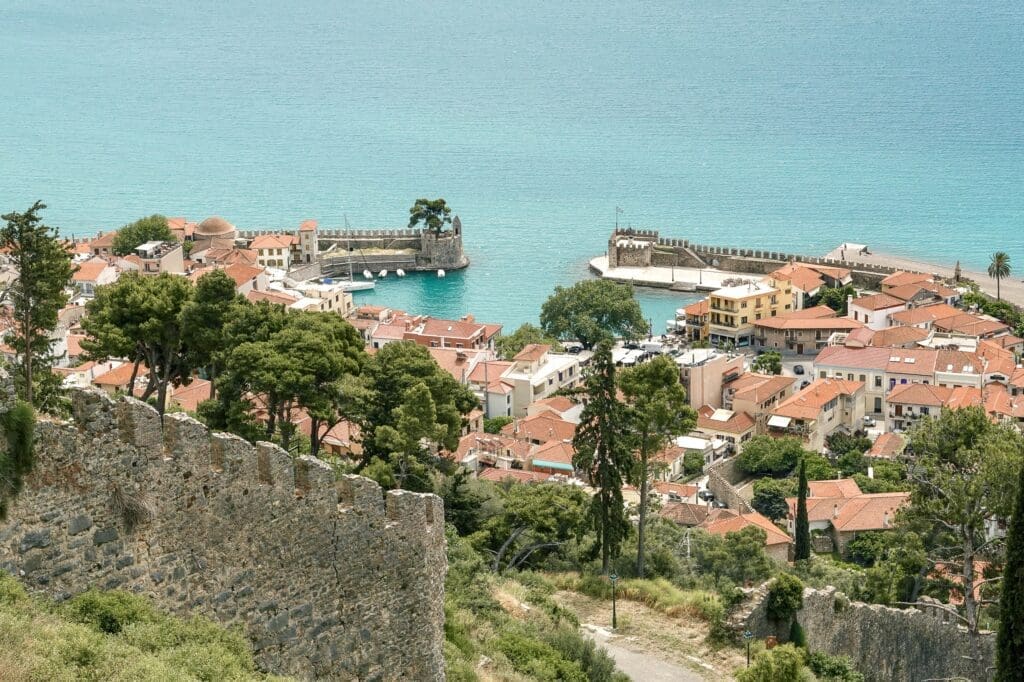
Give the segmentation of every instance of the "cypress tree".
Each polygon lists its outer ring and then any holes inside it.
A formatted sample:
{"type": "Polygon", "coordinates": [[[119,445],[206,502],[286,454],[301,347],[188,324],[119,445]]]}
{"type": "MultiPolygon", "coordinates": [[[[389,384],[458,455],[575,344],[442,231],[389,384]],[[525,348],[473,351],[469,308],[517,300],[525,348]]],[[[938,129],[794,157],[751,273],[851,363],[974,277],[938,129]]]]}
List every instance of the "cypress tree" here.
{"type": "Polygon", "coordinates": [[[810,535],[806,501],[808,489],[805,467],[805,460],[801,459],[799,471],[799,477],[795,532],[795,561],[810,559],[810,535]]]}
{"type": "Polygon", "coordinates": [[[1006,539],[1006,562],[1003,576],[1000,603],[1000,620],[997,642],[996,681],[1001,682],[1024,681],[1024,589],[1024,467],[1022,467],[1017,490],[1016,501],[1006,539]]]}
{"type": "Polygon", "coordinates": [[[597,490],[591,501],[589,516],[597,536],[598,547],[602,560],[602,572],[607,574],[612,559],[619,556],[622,543],[630,529],[623,501],[622,486],[631,469],[632,459],[627,433],[628,424],[624,405],[618,399],[614,365],[609,342],[601,342],[597,347],[585,385],[588,402],[581,415],[581,421],[575,435],[573,444],[576,451],[573,460],[574,467],[587,472],[590,483],[597,490]]]}

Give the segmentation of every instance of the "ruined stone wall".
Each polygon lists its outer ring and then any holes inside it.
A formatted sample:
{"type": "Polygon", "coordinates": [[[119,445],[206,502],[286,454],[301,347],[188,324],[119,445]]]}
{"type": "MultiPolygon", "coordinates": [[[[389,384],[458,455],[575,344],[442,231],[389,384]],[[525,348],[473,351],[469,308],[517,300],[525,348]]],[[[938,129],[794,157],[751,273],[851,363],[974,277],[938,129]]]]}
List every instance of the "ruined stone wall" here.
{"type": "Polygon", "coordinates": [[[437,268],[449,270],[458,269],[468,266],[469,262],[463,251],[461,224],[459,223],[457,227],[453,225],[453,229],[445,232],[439,237],[428,231],[424,231],[421,238],[420,252],[416,260],[420,267],[431,269],[437,268]]]}
{"type": "Polygon", "coordinates": [[[738,457],[733,456],[723,459],[707,467],[706,472],[708,476],[707,488],[714,494],[716,499],[725,502],[730,509],[746,514],[754,511],[750,505],[740,494],[734,485],[745,479],[746,475],[738,466],[738,457]]]}
{"type": "Polygon", "coordinates": [[[443,589],[446,566],[443,509],[438,497],[393,490],[383,497],[376,482],[350,475],[337,482],[328,465],[312,457],[293,458],[273,444],[251,444],[228,434],[214,434],[184,414],[167,415],[163,425],[154,409],[128,397],[116,402],[95,391],[73,392],[74,422],[39,422],[37,429],[37,464],[0,528],[0,566],[33,588],[61,600],[89,588],[124,589],[151,597],[163,608],[180,615],[200,613],[228,625],[241,623],[253,643],[257,663],[266,670],[313,679],[443,679],[443,589]]]}
{"type": "MultiPolygon", "coordinates": [[[[804,631],[809,650],[850,657],[854,665],[869,681],[915,682],[937,679],[964,679],[979,682],[992,679],[995,654],[995,635],[989,632],[973,635],[950,621],[938,610],[899,609],[851,601],[834,587],[821,590],[807,588],[804,592],[804,605],[796,617],[804,631]]],[[[783,640],[788,634],[788,626],[768,621],[764,604],[766,589],[754,591],[754,601],[741,612],[744,621],[737,623],[738,628],[748,629],[759,639],[773,634],[783,640]]]]}

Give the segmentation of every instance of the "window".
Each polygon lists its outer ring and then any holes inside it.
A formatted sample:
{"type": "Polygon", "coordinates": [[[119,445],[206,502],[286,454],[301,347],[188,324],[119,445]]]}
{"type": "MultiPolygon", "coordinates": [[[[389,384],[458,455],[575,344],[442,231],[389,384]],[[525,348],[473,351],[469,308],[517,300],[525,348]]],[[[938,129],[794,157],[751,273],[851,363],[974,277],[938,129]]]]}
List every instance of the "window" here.
{"type": "Polygon", "coordinates": [[[827,376],[827,372],[823,370],[819,372],[819,374],[820,378],[825,379],[827,376]]]}
{"type": "Polygon", "coordinates": [[[875,388],[881,388],[882,386],[882,376],[878,375],[874,375],[874,384],[875,388]]]}
{"type": "Polygon", "coordinates": [[[866,383],[866,375],[862,374],[860,375],[859,376],[859,381],[862,382],[866,383]]]}
{"type": "Polygon", "coordinates": [[[921,414],[924,415],[929,415],[930,413],[930,408],[926,406],[922,406],[920,409],[921,414]]]}
{"type": "Polygon", "coordinates": [[[876,413],[881,412],[882,408],[882,399],[879,397],[874,397],[874,410],[876,413]]]}
{"type": "Polygon", "coordinates": [[[744,300],[744,301],[741,302],[741,308],[747,308],[748,306],[748,302],[744,300]]]}
{"type": "Polygon", "coordinates": [[[745,324],[748,322],[748,318],[746,316],[742,316],[744,317],[741,317],[741,324],[745,324]]]}
{"type": "Polygon", "coordinates": [[[852,381],[854,376],[852,373],[848,373],[847,376],[847,380],[852,381]]]}

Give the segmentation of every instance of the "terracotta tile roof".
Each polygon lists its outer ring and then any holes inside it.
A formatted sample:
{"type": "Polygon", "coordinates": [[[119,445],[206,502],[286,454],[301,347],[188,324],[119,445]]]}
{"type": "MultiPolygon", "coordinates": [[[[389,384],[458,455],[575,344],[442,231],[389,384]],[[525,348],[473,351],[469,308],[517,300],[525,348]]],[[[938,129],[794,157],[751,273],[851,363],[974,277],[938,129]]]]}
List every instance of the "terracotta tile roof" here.
{"type": "Polygon", "coordinates": [[[716,409],[709,405],[704,405],[698,411],[697,428],[735,434],[744,434],[755,426],[755,420],[745,412],[735,412],[730,410],[716,409]]]}
{"type": "Polygon", "coordinates": [[[265,271],[263,268],[249,266],[242,263],[236,263],[224,268],[224,272],[236,283],[236,286],[240,286],[254,279],[265,271]]]}
{"type": "Polygon", "coordinates": [[[808,498],[850,498],[862,495],[863,493],[855,479],[849,478],[847,479],[841,479],[810,481],[808,483],[808,498]]]}
{"type": "Polygon", "coordinates": [[[853,305],[863,309],[872,311],[905,306],[904,301],[884,293],[880,293],[867,296],[858,297],[853,300],[853,305]]]}
{"type": "Polygon", "coordinates": [[[318,224],[316,220],[309,219],[304,221],[300,225],[299,230],[303,232],[308,231],[312,231],[317,230],[318,224]]]}
{"type": "Polygon", "coordinates": [[[880,530],[892,527],[896,512],[902,507],[910,503],[910,493],[904,492],[868,494],[852,500],[841,506],[838,517],[831,520],[832,525],[840,532],[852,532],[857,531],[880,530]]]}
{"type": "Polygon", "coordinates": [[[696,504],[674,501],[667,501],[658,512],[660,516],[664,518],[686,527],[693,527],[698,526],[704,522],[707,518],[709,510],[705,504],[696,504]]]}
{"type": "Polygon", "coordinates": [[[817,330],[851,331],[864,326],[861,322],[848,318],[822,317],[810,318],[787,315],[780,315],[775,317],[769,317],[754,321],[754,326],[772,329],[817,330]]]}
{"type": "Polygon", "coordinates": [[[696,496],[698,490],[697,485],[676,483],[664,481],[655,481],[652,485],[652,491],[665,495],[672,493],[684,498],[696,496]]]}
{"type": "Polygon", "coordinates": [[[889,296],[905,301],[910,301],[923,293],[928,297],[933,297],[937,294],[922,286],[914,284],[908,284],[887,289],[884,293],[889,296]]]}
{"type": "Polygon", "coordinates": [[[556,396],[539,400],[532,402],[531,407],[535,406],[547,408],[558,413],[564,413],[576,407],[576,403],[567,397],[563,396],[556,396]]]}
{"type": "Polygon", "coordinates": [[[81,341],[88,338],[88,335],[82,334],[75,334],[69,333],[66,338],[67,354],[69,358],[75,358],[83,354],[83,350],[81,346],[81,341]]]}
{"type": "Polygon", "coordinates": [[[1016,360],[1012,351],[1001,347],[992,340],[985,339],[979,341],[977,355],[985,360],[985,373],[990,375],[996,373],[1001,374],[1009,378],[1015,374],[1016,370],[1016,360]]]}
{"type": "Polygon", "coordinates": [[[789,535],[773,524],[770,520],[758,513],[742,514],[726,509],[713,509],[700,525],[712,534],[721,535],[731,532],[735,532],[752,525],[760,528],[766,532],[766,546],[791,543],[789,535]]]}
{"type": "Polygon", "coordinates": [[[546,344],[528,344],[518,353],[513,358],[514,361],[521,361],[532,362],[541,359],[545,354],[551,350],[551,346],[546,344]]]}
{"type": "MultiPolygon", "coordinates": [[[[92,381],[93,385],[101,386],[127,387],[130,380],[133,368],[133,362],[125,362],[110,371],[96,377],[92,381]]],[[[145,365],[140,363],[137,374],[137,379],[146,377],[148,373],[148,369],[145,365]]]]}
{"type": "Polygon", "coordinates": [[[467,380],[473,358],[478,355],[477,351],[446,348],[436,348],[430,347],[428,351],[438,365],[452,376],[457,381],[464,384],[467,380]]]}
{"type": "Polygon", "coordinates": [[[558,463],[571,466],[575,450],[571,444],[561,441],[551,441],[534,447],[530,454],[531,461],[536,460],[540,460],[558,463]]]}
{"type": "Polygon", "coordinates": [[[818,305],[813,307],[798,309],[784,314],[784,316],[790,319],[798,319],[803,318],[812,319],[837,318],[837,312],[825,305],[818,305]]]}
{"type": "Polygon", "coordinates": [[[260,235],[253,239],[249,246],[250,249],[259,250],[282,248],[281,249],[288,249],[297,242],[296,238],[292,235],[274,234],[260,235]]]}
{"type": "Polygon", "coordinates": [[[881,285],[885,287],[896,287],[911,284],[919,284],[927,282],[931,282],[931,276],[923,273],[914,273],[901,271],[897,271],[881,280],[881,285]]]}
{"type": "Polygon", "coordinates": [[[958,314],[961,312],[956,308],[945,303],[937,303],[930,305],[917,307],[907,310],[901,311],[891,314],[890,319],[895,323],[902,325],[914,325],[932,322],[936,320],[958,314]]]}
{"type": "Polygon", "coordinates": [[[933,325],[937,330],[964,334],[972,336],[982,336],[993,335],[1000,332],[1008,332],[1009,328],[1007,324],[994,320],[990,320],[968,313],[961,313],[956,315],[936,320],[933,325]]]}
{"type": "Polygon", "coordinates": [[[271,303],[283,305],[287,307],[298,300],[297,298],[280,292],[251,290],[246,295],[247,300],[251,302],[267,301],[271,303]]]}
{"type": "Polygon", "coordinates": [[[79,265],[72,277],[73,281],[80,282],[95,282],[106,269],[110,267],[105,260],[98,258],[94,258],[79,265]]]}
{"type": "Polygon", "coordinates": [[[983,392],[984,396],[984,405],[987,413],[996,417],[1009,418],[1015,420],[1024,420],[1024,395],[1011,396],[1006,387],[996,383],[987,385],[983,392]]]}
{"type": "Polygon", "coordinates": [[[780,281],[788,281],[796,288],[806,293],[812,293],[825,285],[825,282],[819,273],[808,267],[800,264],[790,263],[780,268],[769,274],[772,279],[780,281]]]}
{"type": "Polygon", "coordinates": [[[884,370],[888,364],[889,358],[892,354],[889,348],[849,348],[841,346],[830,346],[821,350],[814,362],[815,366],[825,366],[855,369],[871,369],[884,370]]]}
{"type": "Polygon", "coordinates": [[[473,451],[484,456],[508,456],[525,463],[533,446],[529,443],[499,434],[491,434],[476,432],[471,432],[460,439],[458,448],[454,454],[456,461],[461,462],[473,451]]]}
{"type": "Polygon", "coordinates": [[[212,386],[210,381],[196,378],[192,380],[189,384],[175,388],[170,398],[170,402],[177,405],[188,412],[195,412],[200,402],[211,398],[211,390],[212,386]]]}
{"type": "Polygon", "coordinates": [[[424,336],[429,336],[460,339],[471,339],[483,333],[484,325],[472,322],[429,318],[423,323],[422,328],[413,329],[409,331],[424,336]]]}
{"type": "Polygon", "coordinates": [[[945,407],[952,409],[982,404],[982,394],[981,389],[970,387],[946,387],[929,384],[904,384],[895,386],[887,397],[887,402],[891,404],[910,405],[918,405],[932,407],[945,407]]]}
{"type": "Polygon", "coordinates": [[[844,346],[850,348],[862,348],[870,345],[875,333],[875,331],[867,327],[862,327],[850,331],[844,342],[844,346]]]}
{"type": "Polygon", "coordinates": [[[708,314],[710,309],[709,299],[707,298],[684,307],[684,313],[689,316],[703,316],[708,314]]]}
{"type": "Polygon", "coordinates": [[[373,338],[385,340],[401,340],[405,338],[406,329],[404,325],[398,324],[380,324],[373,333],[373,338]]]}
{"type": "Polygon", "coordinates": [[[743,400],[751,400],[757,403],[763,402],[771,396],[788,389],[796,380],[791,377],[764,375],[751,372],[745,372],[727,386],[735,391],[732,398],[743,400]]]}
{"type": "Polygon", "coordinates": [[[938,351],[934,349],[912,349],[894,348],[892,349],[883,349],[890,353],[885,369],[888,373],[909,375],[930,376],[934,374],[936,370],[938,355],[938,351]]]}
{"type": "Polygon", "coordinates": [[[774,415],[783,416],[798,419],[816,419],[824,406],[829,402],[841,396],[853,396],[864,387],[864,382],[832,378],[815,380],[808,386],[782,402],[770,412],[774,415]]]}
{"type": "Polygon", "coordinates": [[[1011,334],[1008,334],[1000,336],[994,337],[989,341],[996,344],[1005,349],[1021,345],[1024,345],[1024,339],[1011,334]]]}
{"type": "Polygon", "coordinates": [[[474,383],[494,382],[500,379],[501,375],[511,367],[514,363],[507,361],[495,361],[497,360],[478,363],[470,374],[469,380],[474,383]]]}
{"type": "Polygon", "coordinates": [[[256,265],[258,262],[258,256],[256,251],[249,249],[227,248],[218,247],[206,249],[204,259],[209,262],[226,265],[241,263],[247,265],[256,265]]]}
{"type": "Polygon", "coordinates": [[[865,457],[882,458],[892,459],[902,453],[905,448],[906,442],[902,435],[894,433],[881,433],[874,442],[869,450],[865,453],[865,457]]]}
{"type": "Polygon", "coordinates": [[[507,394],[514,391],[514,385],[504,380],[496,380],[487,385],[487,392],[498,394],[507,394]]]}
{"type": "Polygon", "coordinates": [[[552,475],[544,472],[537,472],[509,469],[499,469],[491,467],[487,467],[478,474],[478,478],[495,482],[500,482],[508,480],[520,483],[538,483],[547,481],[552,475]]]}
{"type": "Polygon", "coordinates": [[[118,232],[116,231],[111,231],[97,237],[90,242],[90,247],[94,249],[111,248],[118,232]]]}
{"type": "Polygon", "coordinates": [[[545,442],[556,440],[563,441],[571,441],[575,433],[576,425],[560,418],[550,412],[546,411],[517,420],[504,426],[501,431],[502,435],[511,436],[517,438],[545,442]]]}
{"type": "Polygon", "coordinates": [[[871,336],[870,345],[876,347],[900,347],[913,345],[929,337],[930,333],[926,330],[919,327],[907,326],[897,326],[875,331],[871,336]]]}

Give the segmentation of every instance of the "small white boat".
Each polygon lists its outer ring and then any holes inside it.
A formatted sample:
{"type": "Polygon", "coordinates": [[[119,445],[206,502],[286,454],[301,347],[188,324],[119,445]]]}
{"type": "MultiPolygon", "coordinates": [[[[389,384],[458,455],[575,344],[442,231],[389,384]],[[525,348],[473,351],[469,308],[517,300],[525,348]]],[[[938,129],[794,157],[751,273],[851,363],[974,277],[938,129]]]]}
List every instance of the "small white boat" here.
{"type": "Polygon", "coordinates": [[[373,279],[372,272],[367,269],[363,271],[364,278],[369,279],[373,279]]]}
{"type": "Polygon", "coordinates": [[[396,271],[397,276],[400,277],[404,277],[406,273],[403,269],[399,268],[396,271]]]}
{"type": "Polygon", "coordinates": [[[388,270],[384,269],[383,269],[379,271],[378,276],[380,278],[384,278],[388,275],[388,270]]]}
{"type": "Polygon", "coordinates": [[[439,278],[443,278],[447,275],[446,274],[444,269],[438,269],[437,271],[437,275],[439,278]]]}
{"type": "Polygon", "coordinates": [[[375,288],[375,281],[362,281],[340,280],[335,282],[342,285],[344,291],[356,291],[371,290],[375,288]]]}

